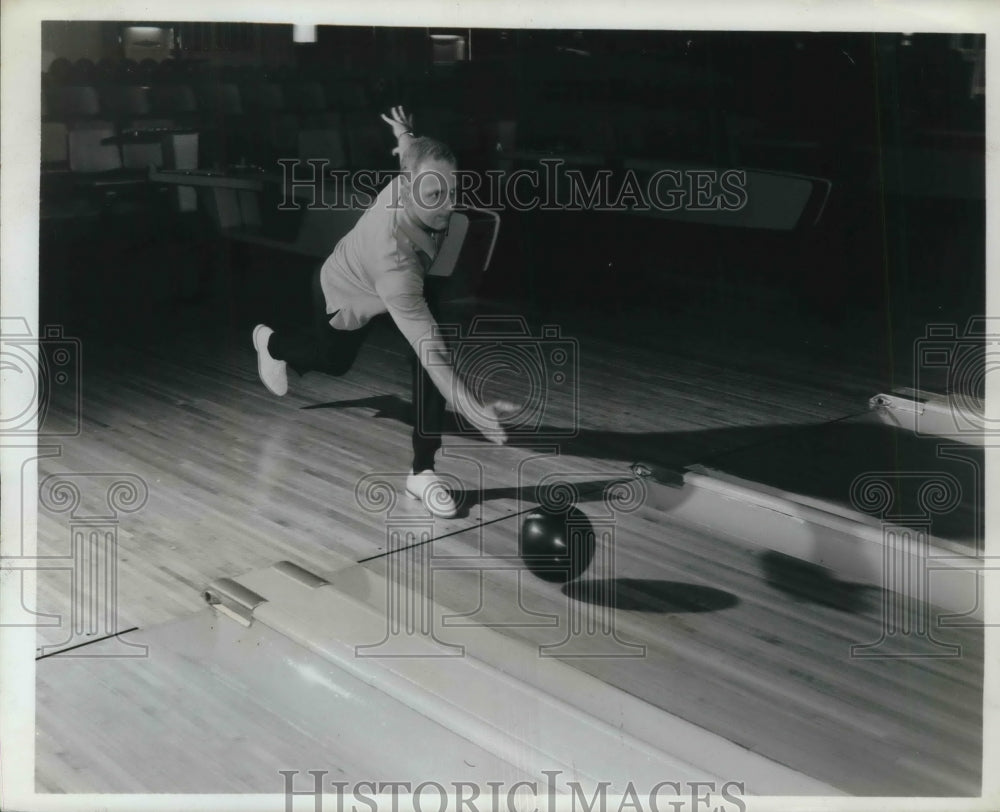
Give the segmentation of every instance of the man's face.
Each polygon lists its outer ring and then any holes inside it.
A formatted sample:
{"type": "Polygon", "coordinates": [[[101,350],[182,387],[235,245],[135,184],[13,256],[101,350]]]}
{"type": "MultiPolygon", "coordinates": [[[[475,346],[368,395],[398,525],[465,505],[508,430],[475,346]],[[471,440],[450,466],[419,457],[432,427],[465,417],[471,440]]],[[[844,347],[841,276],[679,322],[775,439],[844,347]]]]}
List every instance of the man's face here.
{"type": "Polygon", "coordinates": [[[408,193],[403,196],[404,207],[408,214],[426,227],[436,231],[444,230],[448,224],[455,204],[456,186],[455,172],[456,168],[453,164],[435,159],[426,159],[411,174],[408,193]]]}

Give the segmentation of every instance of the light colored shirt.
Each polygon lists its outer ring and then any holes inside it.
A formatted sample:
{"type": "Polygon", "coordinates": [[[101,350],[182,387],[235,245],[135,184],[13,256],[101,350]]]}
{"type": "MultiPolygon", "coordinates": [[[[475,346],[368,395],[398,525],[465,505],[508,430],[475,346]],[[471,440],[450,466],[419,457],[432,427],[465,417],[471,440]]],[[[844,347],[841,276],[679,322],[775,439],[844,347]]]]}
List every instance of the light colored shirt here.
{"type": "Polygon", "coordinates": [[[331,326],[339,330],[356,330],[375,316],[387,312],[415,351],[419,342],[430,334],[436,324],[424,296],[424,277],[436,257],[442,235],[434,236],[424,230],[404,211],[399,195],[399,179],[398,175],[378,194],[374,203],[361,217],[350,232],[340,240],[321,268],[321,282],[331,326]]]}

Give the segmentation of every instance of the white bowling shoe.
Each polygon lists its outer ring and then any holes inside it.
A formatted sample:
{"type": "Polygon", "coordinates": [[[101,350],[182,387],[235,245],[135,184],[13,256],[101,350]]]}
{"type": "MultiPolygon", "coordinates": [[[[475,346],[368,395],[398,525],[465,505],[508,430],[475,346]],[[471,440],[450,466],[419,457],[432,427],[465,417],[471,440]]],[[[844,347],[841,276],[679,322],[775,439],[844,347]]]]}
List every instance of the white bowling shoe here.
{"type": "Polygon", "coordinates": [[[421,501],[431,514],[439,518],[453,518],[457,512],[457,506],[450,491],[442,479],[431,470],[426,470],[416,474],[411,470],[408,475],[406,483],[406,493],[410,498],[421,501]]]}
{"type": "Polygon", "coordinates": [[[257,352],[259,377],[269,391],[278,396],[283,396],[287,393],[288,385],[286,363],[273,358],[268,351],[268,339],[275,331],[263,324],[258,324],[253,331],[253,344],[257,352]]]}

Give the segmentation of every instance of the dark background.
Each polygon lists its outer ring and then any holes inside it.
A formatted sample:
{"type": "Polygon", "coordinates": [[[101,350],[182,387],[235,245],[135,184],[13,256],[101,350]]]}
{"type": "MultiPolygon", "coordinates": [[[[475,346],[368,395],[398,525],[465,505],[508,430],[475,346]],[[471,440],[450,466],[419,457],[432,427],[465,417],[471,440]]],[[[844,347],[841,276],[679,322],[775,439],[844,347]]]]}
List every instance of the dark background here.
{"type": "MultiPolygon", "coordinates": [[[[318,26],[316,43],[294,43],[290,25],[159,23],[176,33],[173,48],[151,60],[128,59],[119,38],[127,23],[43,23],[45,120],[71,119],[52,102],[61,86],[188,85],[196,90],[225,83],[240,89],[242,109],[224,113],[205,104],[172,121],[205,128],[199,165],[224,167],[244,161],[271,171],[279,157],[296,157],[293,134],[310,117],[333,123],[345,139],[348,168],[392,167],[377,114],[400,102],[415,114],[418,131],[451,142],[466,169],[517,165],[526,150],[618,172],[629,158],[721,168],[759,168],[830,179],[832,191],[819,221],[781,232],[699,225],[627,213],[501,211],[503,226],[493,266],[478,290],[483,300],[517,308],[538,322],[571,314],[614,325],[621,342],[654,340],[671,317],[702,313],[707,334],[733,320],[795,335],[817,324],[838,331],[844,343],[863,353],[875,334],[900,342],[919,337],[934,322],[964,323],[985,307],[984,89],[975,72],[986,43],[982,35],[431,29],[318,26]],[[254,109],[254,87],[277,84],[286,91],[283,110],[254,109]],[[294,108],[292,88],[315,82],[325,91],[322,109],[294,108]],[[435,49],[431,33],[461,37],[461,45],[435,49]]],[[[275,307],[308,264],[300,258],[222,240],[201,213],[174,213],[164,193],[147,185],[109,195],[67,166],[51,162],[42,166],[41,269],[43,320],[133,329],[128,314],[169,318],[189,300],[220,299],[213,278],[228,276],[218,313],[242,328],[261,301],[275,307]]],[[[93,116],[115,117],[103,105],[93,116]]]]}

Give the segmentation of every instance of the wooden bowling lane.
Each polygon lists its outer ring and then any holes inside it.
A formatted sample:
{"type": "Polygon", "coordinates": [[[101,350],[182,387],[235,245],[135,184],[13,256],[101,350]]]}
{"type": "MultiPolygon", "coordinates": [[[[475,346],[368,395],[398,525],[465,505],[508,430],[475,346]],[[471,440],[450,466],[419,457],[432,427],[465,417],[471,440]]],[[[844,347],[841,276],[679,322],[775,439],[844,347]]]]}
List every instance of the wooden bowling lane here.
{"type": "MultiPolygon", "coordinates": [[[[149,489],[141,510],[118,516],[120,627],[145,626],[197,608],[193,596],[201,583],[227,573],[289,556],[321,569],[330,551],[360,559],[385,551],[387,512],[359,508],[357,488],[367,478],[382,476],[398,495],[409,459],[409,374],[404,345],[388,323],[375,330],[350,374],[340,379],[314,374],[295,380],[287,398],[274,398],[260,385],[248,334],[193,311],[160,334],[138,333],[134,342],[100,335],[82,340],[82,414],[80,435],[58,438],[59,455],[40,461],[40,476],[72,474],[89,502],[101,504],[108,482],[97,473],[123,473],[139,477],[149,489]]],[[[548,431],[543,442],[520,436],[506,449],[448,434],[439,470],[456,478],[467,496],[462,514],[453,521],[433,520],[433,535],[445,535],[530,508],[538,496],[536,487],[551,469],[563,472],[568,458],[581,479],[596,487],[626,472],[628,464],[652,448],[685,461],[704,448],[728,448],[753,440],[742,433],[779,420],[798,422],[839,414],[851,403],[847,395],[816,408],[814,382],[783,395],[755,397],[748,392],[750,373],[738,374],[729,385],[720,362],[686,358],[683,347],[670,352],[657,364],[655,356],[639,349],[631,360],[609,343],[566,328],[561,335],[579,341],[576,397],[550,396],[539,418],[548,431]],[[707,406],[724,396],[737,399],[727,408],[707,406]],[[645,381],[641,389],[621,381],[645,381]]],[[[43,505],[39,515],[39,553],[68,556],[73,522],[89,514],[51,511],[43,505]]],[[[40,580],[44,609],[66,617],[66,572],[45,572],[40,580]]],[[[66,639],[65,628],[42,627],[39,644],[56,646],[66,639]]],[[[427,518],[418,504],[398,500],[391,515],[427,518]]],[[[512,397],[517,379],[508,374],[490,382],[512,397]]],[[[74,404],[56,402],[53,411],[71,415],[74,404]]]]}
{"type": "Polygon", "coordinates": [[[833,794],[834,789],[666,714],[553,658],[539,662],[530,647],[483,627],[463,630],[459,649],[439,641],[422,626],[410,627],[398,608],[415,605],[437,620],[443,612],[401,582],[356,565],[337,569],[321,577],[286,563],[210,583],[205,592],[220,614],[204,612],[127,636],[148,648],[148,656],[123,660],[99,643],[83,659],[60,654],[39,663],[40,785],[61,791],[266,792],[281,788],[277,770],[323,769],[352,786],[364,780],[452,783],[457,780],[506,783],[527,779],[547,785],[544,770],[556,771],[555,791],[565,793],[571,780],[591,791],[601,781],[615,794],[631,782],[645,792],[665,780],[723,785],[722,768],[742,775],[741,793],[833,794]],[[129,773],[121,766],[138,762],[129,773]]]}
{"type": "MultiPolygon", "coordinates": [[[[290,559],[316,572],[328,572],[332,560],[372,559],[367,567],[382,567],[396,528],[414,523],[452,557],[502,560],[501,569],[435,571],[435,600],[476,621],[537,624],[503,627],[502,633],[536,645],[561,642],[559,619],[573,603],[558,589],[510,569],[520,512],[536,504],[545,481],[568,480],[583,495],[582,509],[593,510],[608,483],[628,476],[628,464],[652,452],[679,468],[705,455],[758,445],[784,426],[836,419],[863,409],[872,390],[849,376],[828,379],[805,364],[751,365],[733,373],[724,354],[693,343],[624,352],[611,341],[581,336],[579,397],[574,406],[553,401],[552,425],[578,422],[579,432],[544,443],[518,442],[501,449],[448,436],[439,468],[482,496],[454,521],[430,520],[419,506],[401,499],[368,511],[358,504],[357,485],[373,473],[388,477],[396,494],[409,457],[409,429],[401,409],[410,395],[404,349],[389,332],[377,333],[348,377],[307,376],[285,400],[271,397],[257,381],[254,353],[241,336],[202,322],[177,331],[164,343],[85,342],[83,432],[60,442],[60,455],[41,461],[41,474],[86,475],[85,503],[100,503],[105,487],[97,472],[135,473],[150,487],[142,510],[117,518],[119,628],[151,626],[198,610],[200,588],[213,579],[290,559]]],[[[645,657],[573,657],[573,667],[751,751],[844,791],[879,794],[964,794],[978,785],[982,642],[974,631],[949,629],[946,637],[963,647],[958,660],[855,660],[849,646],[879,638],[878,601],[870,592],[837,583],[818,595],[770,577],[761,551],[684,528],[650,503],[615,519],[615,571],[592,586],[592,601],[610,588],[632,607],[615,613],[622,640],[645,646],[645,657]]],[[[39,513],[39,553],[67,556],[75,516],[42,508],[39,513]]],[[[39,608],[69,618],[66,571],[41,575],[39,608]]],[[[58,646],[67,641],[65,625],[39,628],[39,644],[58,646]]]]}
{"type": "MultiPolygon", "coordinates": [[[[910,658],[871,658],[852,656],[852,646],[877,643],[883,630],[881,595],[874,588],[812,579],[793,565],[785,579],[778,579],[768,553],[672,523],[652,511],[641,509],[614,517],[612,538],[605,538],[589,571],[570,586],[549,585],[522,569],[515,557],[517,522],[512,519],[432,543],[433,596],[458,616],[442,624],[442,639],[448,640],[449,623],[480,622],[541,647],[539,654],[563,656],[577,668],[718,735],[853,795],[977,795],[980,781],[983,650],[981,629],[940,629],[929,639],[911,641],[910,658]],[[944,645],[959,646],[953,657],[929,658],[918,656],[940,654],[944,645]]],[[[586,503],[579,506],[598,523],[604,507],[586,503]]]]}
{"type": "Polygon", "coordinates": [[[58,656],[38,662],[36,781],[38,791],[60,793],[283,793],[286,784],[279,770],[297,770],[295,789],[310,789],[313,785],[309,770],[326,770],[330,780],[442,781],[476,780],[485,774],[512,783],[527,777],[526,773],[427,718],[407,705],[259,623],[249,630],[208,610],[122,637],[132,644],[149,646],[147,658],[101,657],[108,644],[96,643],[85,658],[58,656]]]}

